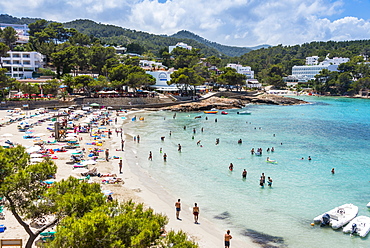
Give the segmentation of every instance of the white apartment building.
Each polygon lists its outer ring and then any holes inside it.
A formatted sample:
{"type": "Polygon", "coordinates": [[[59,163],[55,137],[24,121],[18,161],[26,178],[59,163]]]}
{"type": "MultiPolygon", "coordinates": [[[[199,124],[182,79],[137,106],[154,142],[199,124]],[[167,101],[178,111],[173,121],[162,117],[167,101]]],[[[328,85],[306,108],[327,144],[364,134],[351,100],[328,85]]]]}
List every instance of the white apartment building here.
{"type": "Polygon", "coordinates": [[[326,69],[330,71],[337,71],[338,65],[330,65],[332,64],[323,65],[319,64],[321,65],[315,65],[309,66],[303,65],[305,66],[293,66],[292,69],[292,75],[293,77],[304,81],[307,82],[308,80],[315,79],[315,75],[319,74],[323,69],[326,69]]]}
{"type": "Polygon", "coordinates": [[[243,74],[247,76],[247,79],[253,79],[254,77],[254,71],[252,71],[250,66],[243,66],[239,64],[234,64],[230,63],[225,66],[228,67],[235,69],[237,72],[238,73],[243,74]]]}
{"type": "Polygon", "coordinates": [[[169,53],[171,53],[173,49],[175,49],[177,47],[186,48],[184,49],[192,50],[192,46],[190,46],[182,42],[177,43],[175,46],[169,46],[169,53]]]}
{"type": "Polygon", "coordinates": [[[338,66],[343,63],[349,62],[350,58],[333,57],[335,58],[329,59],[327,56],[324,61],[323,61],[318,64],[314,64],[316,63],[316,59],[318,59],[318,56],[314,56],[310,57],[306,57],[306,64],[308,65],[298,66],[293,66],[292,69],[292,75],[289,76],[284,79],[287,83],[288,86],[294,86],[300,82],[306,82],[310,80],[315,79],[315,75],[319,74],[323,69],[326,69],[330,71],[338,71],[338,66]]]}
{"type": "Polygon", "coordinates": [[[7,51],[8,57],[1,57],[1,61],[3,68],[5,68],[9,71],[5,74],[13,78],[19,79],[28,78],[32,78],[32,73],[36,71],[44,66],[44,62],[45,56],[40,53],[36,52],[29,52],[11,51],[7,51]]]}
{"type": "Polygon", "coordinates": [[[313,56],[309,57],[306,57],[306,63],[304,64],[309,65],[317,65],[319,62],[319,56],[313,56]]]}

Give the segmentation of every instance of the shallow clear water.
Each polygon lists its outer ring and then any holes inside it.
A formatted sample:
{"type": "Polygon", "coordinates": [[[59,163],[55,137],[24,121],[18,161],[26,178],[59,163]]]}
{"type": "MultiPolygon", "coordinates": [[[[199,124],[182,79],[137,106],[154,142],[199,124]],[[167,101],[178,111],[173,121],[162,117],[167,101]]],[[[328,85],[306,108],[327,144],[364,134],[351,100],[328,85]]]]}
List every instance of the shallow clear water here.
{"type": "Polygon", "coordinates": [[[327,98],[306,97],[312,104],[293,106],[276,106],[254,105],[246,107],[253,115],[236,115],[237,110],[229,110],[229,115],[206,115],[202,113],[176,113],[176,118],[172,118],[175,113],[162,111],[139,114],[145,117],[145,121],[126,121],[125,132],[132,135],[141,135],[140,144],[135,145],[142,169],[149,171],[151,175],[177,198],[191,205],[196,201],[201,208],[202,215],[214,220],[220,226],[233,230],[234,235],[249,235],[261,242],[273,241],[271,245],[278,247],[370,247],[370,240],[352,237],[339,231],[310,225],[314,217],[337,206],[347,203],[353,203],[359,207],[359,215],[370,215],[366,205],[370,200],[370,166],[369,162],[370,118],[370,101],[365,99],[327,98]],[[259,186],[259,179],[262,172],[273,179],[273,188],[259,186]],[[250,150],[259,147],[264,149],[261,157],[251,155],[250,150]],[[160,146],[168,156],[166,164],[159,151],[160,146]],[[241,174],[244,168],[248,171],[247,180],[242,180],[241,174]],[[266,163],[267,156],[277,161],[277,164],[266,163]],[[147,161],[149,151],[153,151],[153,161],[147,161]],[[230,163],[234,163],[234,171],[230,172],[228,168],[230,163]],[[276,152],[265,152],[268,147],[274,147],[276,152]],[[182,147],[182,153],[176,151],[179,143],[182,147]],[[216,137],[220,139],[220,145],[215,145],[216,137]],[[330,171],[333,167],[336,172],[333,176],[330,171]],[[243,139],[242,145],[237,143],[238,139],[243,139]],[[195,144],[200,139],[202,147],[195,144]],[[194,127],[197,131],[192,140],[194,127]],[[165,136],[165,141],[161,141],[160,136],[165,136]],[[311,161],[306,160],[308,156],[312,157],[311,161]],[[199,114],[202,118],[194,119],[199,114]]]}

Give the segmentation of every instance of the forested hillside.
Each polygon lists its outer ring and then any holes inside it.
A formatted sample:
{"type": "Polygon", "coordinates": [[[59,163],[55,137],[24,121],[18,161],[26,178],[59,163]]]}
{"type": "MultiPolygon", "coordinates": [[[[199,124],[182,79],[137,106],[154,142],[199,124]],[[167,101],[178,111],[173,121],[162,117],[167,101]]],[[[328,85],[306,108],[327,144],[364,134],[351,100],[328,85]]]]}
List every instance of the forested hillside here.
{"type": "Polygon", "coordinates": [[[219,44],[215,42],[212,42],[201,37],[195,34],[185,30],[182,30],[177,33],[170,36],[171,37],[182,39],[191,39],[208,46],[216,49],[221,53],[231,57],[240,56],[251,51],[253,49],[245,47],[241,47],[227,46],[219,44]]]}
{"type": "Polygon", "coordinates": [[[63,24],[67,28],[74,28],[78,31],[85,34],[99,38],[103,42],[109,44],[122,45],[126,46],[128,44],[132,43],[136,43],[143,47],[147,51],[151,52],[158,56],[159,56],[158,52],[164,48],[168,49],[168,46],[174,45],[179,42],[184,42],[193,47],[200,49],[202,54],[207,57],[213,55],[218,56],[220,52],[213,48],[211,48],[205,45],[189,39],[180,39],[164,36],[156,35],[145,32],[127,29],[118,26],[101,24],[95,22],[90,20],[77,20],[69,22],[63,24]]]}

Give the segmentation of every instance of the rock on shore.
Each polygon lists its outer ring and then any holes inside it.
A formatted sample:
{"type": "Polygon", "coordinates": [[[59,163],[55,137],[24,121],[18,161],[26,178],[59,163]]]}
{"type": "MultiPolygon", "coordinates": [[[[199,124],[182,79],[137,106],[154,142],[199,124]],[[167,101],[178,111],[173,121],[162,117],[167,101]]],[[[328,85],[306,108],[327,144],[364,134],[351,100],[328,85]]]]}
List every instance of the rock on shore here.
{"type": "Polygon", "coordinates": [[[293,98],[274,95],[266,94],[257,96],[248,96],[240,95],[227,98],[219,97],[211,97],[202,101],[180,104],[168,107],[160,108],[163,110],[167,110],[183,112],[209,110],[213,108],[220,109],[228,109],[243,108],[247,104],[262,104],[285,105],[289,105],[304,104],[308,102],[293,98]]]}

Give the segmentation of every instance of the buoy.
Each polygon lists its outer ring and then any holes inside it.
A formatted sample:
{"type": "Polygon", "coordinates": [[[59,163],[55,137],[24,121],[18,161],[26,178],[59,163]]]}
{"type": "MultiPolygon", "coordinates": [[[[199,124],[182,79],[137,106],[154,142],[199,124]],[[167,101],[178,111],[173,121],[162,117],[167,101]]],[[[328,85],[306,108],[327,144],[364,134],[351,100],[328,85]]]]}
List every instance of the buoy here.
{"type": "Polygon", "coordinates": [[[311,222],[311,226],[314,226],[316,224],[312,223],[311,222]]]}

